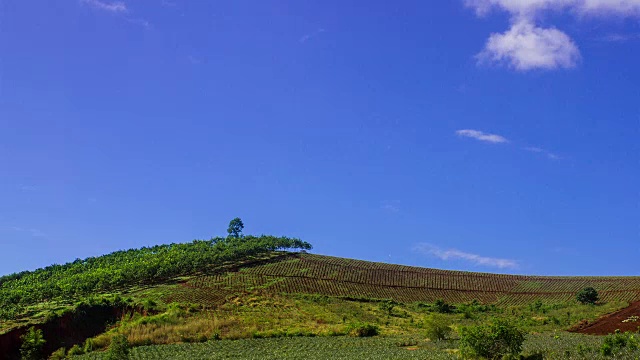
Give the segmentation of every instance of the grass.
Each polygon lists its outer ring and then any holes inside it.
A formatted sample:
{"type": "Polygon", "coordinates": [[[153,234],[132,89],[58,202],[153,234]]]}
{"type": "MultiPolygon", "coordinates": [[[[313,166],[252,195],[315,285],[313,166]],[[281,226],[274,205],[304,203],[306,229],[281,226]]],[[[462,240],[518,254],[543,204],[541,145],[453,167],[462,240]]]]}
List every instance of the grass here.
{"type": "MultiPolygon", "coordinates": [[[[435,307],[422,303],[407,304],[369,299],[352,300],[316,295],[276,295],[255,290],[239,296],[230,296],[224,304],[214,308],[205,308],[201,306],[171,304],[155,315],[147,316],[136,315],[122,320],[110,330],[92,339],[95,348],[105,348],[115,334],[124,334],[132,346],[137,346],[203,342],[212,339],[234,340],[256,338],[303,337],[327,337],[347,335],[356,325],[371,324],[378,327],[381,335],[385,337],[404,337],[426,338],[427,327],[433,317],[435,307]]],[[[557,304],[541,303],[527,306],[491,307],[474,304],[459,305],[455,313],[447,314],[438,314],[441,320],[450,323],[454,331],[464,326],[487,322],[493,318],[506,318],[528,333],[545,333],[563,331],[583,319],[593,319],[625,305],[612,303],[602,306],[584,306],[573,303],[557,304]]]]}
{"type": "MultiPolygon", "coordinates": [[[[157,360],[173,359],[177,360],[234,359],[307,359],[312,360],[319,359],[424,359],[441,360],[458,359],[456,341],[433,342],[417,337],[380,337],[372,338],[330,337],[318,338],[293,337],[289,338],[255,339],[210,341],[203,343],[137,347],[131,350],[131,360],[157,360]]],[[[599,350],[604,338],[560,332],[553,334],[529,335],[524,343],[523,355],[542,354],[547,359],[561,359],[602,360],[611,358],[601,354],[599,350]]],[[[616,359],[636,359],[640,357],[640,350],[626,351],[617,354],[616,359]]],[[[102,360],[104,355],[98,352],[75,357],[74,360],[102,360]]]]}

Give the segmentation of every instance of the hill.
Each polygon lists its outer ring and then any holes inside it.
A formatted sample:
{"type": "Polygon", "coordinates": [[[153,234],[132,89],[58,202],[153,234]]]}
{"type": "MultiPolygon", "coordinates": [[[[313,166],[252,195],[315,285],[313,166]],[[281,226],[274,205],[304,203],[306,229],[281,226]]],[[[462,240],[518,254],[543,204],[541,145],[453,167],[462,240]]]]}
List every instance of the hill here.
{"type": "Polygon", "coordinates": [[[640,277],[559,277],[510,275],[443,270],[356,260],[307,253],[311,245],[298,239],[267,236],[222,238],[123,251],[37,270],[0,277],[0,347],[1,359],[17,359],[21,336],[32,326],[43,331],[46,342],[43,352],[49,354],[60,347],[68,349],[75,345],[82,345],[80,352],[104,349],[115,334],[124,334],[133,346],[197,342],[215,339],[345,335],[366,324],[374,324],[384,336],[420,336],[433,313],[449,314],[453,328],[484,322],[497,317],[507,318],[528,331],[537,333],[574,328],[597,334],[599,328],[607,329],[634,326],[624,322],[636,308],[630,308],[609,316],[607,326],[594,326],[593,321],[600,316],[625,308],[631,302],[640,300],[640,277]],[[596,288],[600,296],[600,306],[580,306],[575,300],[575,293],[588,286],[596,288]]]}
{"type": "Polygon", "coordinates": [[[256,289],[274,293],[307,294],[317,294],[331,296],[376,299],[390,299],[400,302],[432,302],[439,299],[452,303],[465,303],[475,300],[483,304],[520,305],[528,304],[538,300],[546,302],[563,302],[573,300],[577,292],[590,285],[595,288],[604,302],[617,301],[630,302],[640,299],[640,277],[559,277],[508,275],[444,270],[388,264],[303,253],[287,253],[263,262],[254,263],[241,268],[227,269],[216,274],[199,276],[183,280],[168,297],[169,300],[194,302],[213,305],[218,304],[230,295],[242,291],[256,289]]]}

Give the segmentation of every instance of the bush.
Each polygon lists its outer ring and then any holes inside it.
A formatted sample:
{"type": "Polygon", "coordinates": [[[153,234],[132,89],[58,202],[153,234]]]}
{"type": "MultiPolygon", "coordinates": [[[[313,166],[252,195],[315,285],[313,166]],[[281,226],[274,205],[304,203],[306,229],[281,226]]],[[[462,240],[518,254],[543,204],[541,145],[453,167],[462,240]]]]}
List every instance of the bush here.
{"type": "Polygon", "coordinates": [[[379,334],[379,329],[377,326],[370,324],[357,324],[351,326],[348,331],[349,335],[357,337],[368,337],[375,336],[379,334]]]}
{"type": "Polygon", "coordinates": [[[619,351],[624,348],[628,348],[633,351],[638,349],[640,346],[640,341],[636,335],[629,333],[623,333],[617,332],[614,334],[608,335],[604,340],[602,345],[600,349],[601,354],[607,356],[613,356],[619,351]]]}
{"type": "Polygon", "coordinates": [[[73,345],[69,350],[67,354],[69,356],[77,355],[81,355],[85,353],[84,352],[82,348],[78,345],[73,345]]]}
{"type": "Polygon", "coordinates": [[[59,348],[59,349],[53,352],[48,359],[49,360],[65,360],[66,358],[66,352],[65,348],[59,348]]]}
{"type": "Polygon", "coordinates": [[[392,315],[394,307],[394,305],[392,301],[384,301],[378,304],[381,311],[389,315],[392,315]]]}
{"type": "Polygon", "coordinates": [[[24,360],[38,360],[42,359],[42,348],[46,342],[43,337],[42,330],[31,327],[21,338],[23,342],[20,349],[21,359],[24,360]]]}
{"type": "Polygon", "coordinates": [[[432,340],[446,340],[452,332],[451,324],[449,320],[443,315],[438,314],[434,314],[425,321],[426,336],[432,340]]]}
{"type": "Polygon", "coordinates": [[[113,337],[111,343],[104,359],[107,360],[129,360],[129,345],[126,337],[120,334],[113,337]]]}
{"type": "Polygon", "coordinates": [[[439,299],[435,301],[434,306],[436,312],[441,313],[450,313],[453,311],[453,307],[445,302],[444,300],[439,299]]]}
{"type": "Polygon", "coordinates": [[[578,301],[583,304],[595,304],[599,299],[598,292],[592,287],[587,287],[580,291],[576,296],[577,301],[578,301]]]}
{"type": "Polygon", "coordinates": [[[496,320],[490,325],[472,326],[461,328],[460,333],[460,350],[462,355],[467,358],[472,357],[481,357],[489,359],[499,359],[503,357],[516,356],[521,352],[524,339],[524,333],[507,321],[503,320],[496,320]]]}

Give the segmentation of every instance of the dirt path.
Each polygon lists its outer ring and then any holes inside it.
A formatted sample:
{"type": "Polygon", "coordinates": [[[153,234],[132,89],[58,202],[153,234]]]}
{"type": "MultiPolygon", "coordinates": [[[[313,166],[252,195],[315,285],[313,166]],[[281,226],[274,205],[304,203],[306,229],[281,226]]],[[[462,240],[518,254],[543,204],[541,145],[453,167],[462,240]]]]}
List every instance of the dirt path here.
{"type": "Polygon", "coordinates": [[[592,323],[573,329],[574,332],[596,335],[606,335],[614,332],[618,329],[622,332],[630,331],[631,332],[635,332],[639,330],[640,326],[640,301],[631,304],[629,307],[604,316],[592,323]],[[634,316],[637,317],[634,322],[634,316]]]}

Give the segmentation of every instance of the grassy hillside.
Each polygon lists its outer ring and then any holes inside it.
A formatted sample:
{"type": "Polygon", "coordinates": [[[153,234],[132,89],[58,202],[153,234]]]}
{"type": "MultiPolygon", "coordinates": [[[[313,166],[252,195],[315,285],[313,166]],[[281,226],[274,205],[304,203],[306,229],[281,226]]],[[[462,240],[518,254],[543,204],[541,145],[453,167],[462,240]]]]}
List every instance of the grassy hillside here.
{"type": "MultiPolygon", "coordinates": [[[[356,333],[364,326],[373,325],[382,337],[397,339],[401,345],[422,343],[415,354],[432,346],[424,343],[425,331],[438,312],[456,333],[463,327],[503,318],[529,333],[555,333],[627,306],[630,301],[640,300],[640,277],[550,277],[506,275],[441,270],[371,262],[279,250],[310,249],[311,245],[298,239],[248,236],[223,238],[124,251],[0,278],[0,350],[11,354],[5,359],[16,359],[21,335],[33,324],[44,332],[46,343],[44,350],[48,355],[59,347],[79,346],[74,353],[91,352],[90,358],[100,358],[99,351],[105,349],[115,335],[124,335],[133,347],[241,339],[297,337],[332,337],[356,333]],[[589,285],[598,290],[601,301],[597,306],[580,305],[575,300],[576,293],[589,285]],[[84,330],[80,324],[93,324],[84,330]]],[[[385,341],[381,342],[380,354],[387,352],[398,358],[414,358],[385,341]]],[[[154,358],[155,347],[135,351],[141,359],[154,358]]],[[[206,351],[207,347],[194,348],[188,351],[206,351]]],[[[438,356],[449,358],[446,350],[438,356]]]]}

